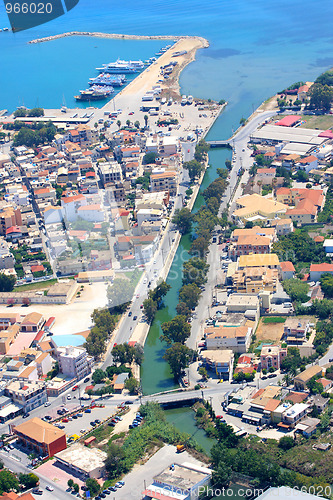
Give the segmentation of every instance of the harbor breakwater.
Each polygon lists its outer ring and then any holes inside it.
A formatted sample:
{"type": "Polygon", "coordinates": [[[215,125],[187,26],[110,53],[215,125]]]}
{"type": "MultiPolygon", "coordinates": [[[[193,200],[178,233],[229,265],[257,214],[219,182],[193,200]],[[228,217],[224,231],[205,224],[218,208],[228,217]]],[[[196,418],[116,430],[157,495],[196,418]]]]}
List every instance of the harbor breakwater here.
{"type": "Polygon", "coordinates": [[[86,36],[100,38],[120,39],[129,40],[168,40],[177,41],[183,39],[193,39],[200,40],[205,48],[209,47],[209,43],[207,39],[198,36],[184,35],[179,35],[175,36],[171,35],[139,35],[117,34],[112,33],[92,32],[71,31],[60,34],[50,36],[31,40],[27,43],[32,44],[41,43],[59,39],[62,38],[74,36],[86,36]]]}

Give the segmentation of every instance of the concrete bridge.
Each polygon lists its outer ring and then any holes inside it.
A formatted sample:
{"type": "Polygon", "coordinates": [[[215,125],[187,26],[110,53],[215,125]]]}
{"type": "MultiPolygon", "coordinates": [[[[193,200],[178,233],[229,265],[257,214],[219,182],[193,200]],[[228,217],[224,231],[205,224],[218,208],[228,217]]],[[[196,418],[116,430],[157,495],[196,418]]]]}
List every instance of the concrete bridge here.
{"type": "Polygon", "coordinates": [[[159,403],[162,407],[167,408],[173,407],[193,405],[197,401],[203,399],[204,394],[202,390],[188,390],[190,391],[175,392],[154,394],[152,395],[142,397],[141,400],[142,403],[149,402],[155,402],[159,403]]]}
{"type": "Polygon", "coordinates": [[[210,146],[211,148],[218,147],[231,147],[230,142],[231,144],[231,139],[227,139],[229,140],[222,140],[210,141],[206,141],[210,146]]]}

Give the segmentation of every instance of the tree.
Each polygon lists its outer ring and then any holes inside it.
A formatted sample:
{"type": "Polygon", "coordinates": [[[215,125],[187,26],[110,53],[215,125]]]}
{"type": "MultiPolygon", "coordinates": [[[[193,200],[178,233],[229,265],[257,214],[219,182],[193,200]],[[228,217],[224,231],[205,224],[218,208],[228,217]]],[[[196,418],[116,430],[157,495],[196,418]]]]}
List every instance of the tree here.
{"type": "Polygon", "coordinates": [[[194,355],[194,351],[186,346],[178,342],[177,342],[167,349],[163,357],[168,363],[176,381],[182,373],[185,368],[188,367],[190,362],[194,355]]]}
{"type": "Polygon", "coordinates": [[[149,291],[149,298],[153,299],[157,304],[158,309],[162,305],[162,300],[169,290],[170,290],[171,286],[164,281],[161,281],[154,289],[149,291]]]}
{"type": "Polygon", "coordinates": [[[295,444],[293,438],[289,436],[284,436],[280,438],[278,446],[283,450],[286,451],[292,448],[294,445],[295,444]]]}
{"type": "Polygon", "coordinates": [[[112,333],[115,327],[116,321],[115,317],[111,315],[108,309],[95,309],[92,314],[91,317],[96,327],[100,328],[99,329],[104,331],[109,335],[112,333]]]}
{"type": "Polygon", "coordinates": [[[312,377],[307,383],[307,387],[310,391],[311,394],[321,394],[323,391],[323,386],[319,381],[318,383],[315,377],[312,377]]]}
{"type": "Polygon", "coordinates": [[[197,258],[192,258],[183,264],[183,285],[187,284],[194,283],[198,286],[203,285],[207,280],[206,276],[209,268],[209,266],[204,260],[197,258]]]}
{"type": "Polygon", "coordinates": [[[131,364],[135,358],[136,357],[138,358],[137,359],[142,361],[142,356],[140,356],[139,351],[137,348],[126,343],[124,344],[120,344],[114,345],[113,349],[112,350],[112,356],[115,364],[119,363],[121,365],[127,364],[131,364]]]}
{"type": "Polygon", "coordinates": [[[134,123],[135,128],[139,129],[140,127],[140,123],[137,119],[134,123]]]}
{"type": "Polygon", "coordinates": [[[111,442],[108,449],[107,458],[105,462],[105,467],[108,474],[111,479],[120,475],[123,469],[123,462],[125,455],[125,453],[122,447],[116,444],[111,442]]]}
{"type": "Polygon", "coordinates": [[[19,475],[19,480],[20,484],[24,485],[26,489],[35,487],[39,481],[39,477],[36,475],[32,473],[25,474],[21,473],[19,475]]]}
{"type": "Polygon", "coordinates": [[[118,129],[120,129],[121,125],[121,121],[119,120],[117,120],[116,125],[117,123],[118,129]]]}
{"type": "Polygon", "coordinates": [[[3,273],[0,273],[0,292],[11,292],[14,288],[15,282],[16,284],[16,280],[15,276],[8,276],[3,273]]]}
{"type": "Polygon", "coordinates": [[[333,275],[332,275],[328,273],[323,273],[320,279],[321,287],[321,288],[324,293],[325,296],[329,298],[332,298],[333,296],[333,275]]]}
{"type": "Polygon", "coordinates": [[[157,155],[158,157],[157,153],[153,152],[148,152],[150,153],[146,153],[143,157],[142,164],[144,165],[156,163],[155,162],[157,155]]]}
{"type": "Polygon", "coordinates": [[[9,492],[14,490],[19,491],[19,482],[16,476],[8,470],[7,469],[4,469],[0,470],[0,494],[2,494],[5,492],[9,492]]]}
{"type": "Polygon", "coordinates": [[[145,128],[146,127],[147,128],[148,123],[148,119],[149,119],[148,115],[144,115],[145,128]]]}
{"type": "Polygon", "coordinates": [[[307,182],[309,180],[309,176],[308,175],[304,170],[300,169],[296,172],[296,173],[295,177],[298,182],[307,182]]]}
{"type": "Polygon", "coordinates": [[[322,85],[321,83],[314,83],[311,87],[308,93],[310,97],[310,106],[315,108],[324,110],[327,113],[330,109],[333,98],[333,90],[330,86],[326,85],[322,85]]]}
{"type": "Polygon", "coordinates": [[[76,483],[74,483],[73,486],[73,490],[77,493],[79,493],[79,489],[80,489],[78,484],[76,483]]]}
{"type": "MultiPolygon", "coordinates": [[[[204,259],[208,250],[209,246],[209,240],[208,240],[203,237],[197,237],[192,243],[189,252],[191,255],[195,255],[197,257],[201,259],[204,259]]],[[[211,201],[213,200],[208,200],[211,201]]]]}
{"type": "Polygon", "coordinates": [[[208,375],[207,371],[205,367],[201,366],[200,368],[199,366],[198,372],[200,376],[201,376],[204,381],[208,380],[208,375]]]}
{"type": "Polygon", "coordinates": [[[142,345],[138,344],[136,344],[134,348],[135,352],[134,353],[134,360],[136,364],[141,365],[143,361],[144,357],[144,349],[142,345]]]}
{"type": "Polygon", "coordinates": [[[105,380],[106,376],[105,372],[102,369],[98,368],[93,372],[92,379],[95,384],[99,384],[103,382],[105,380]]]}
{"type": "Polygon", "coordinates": [[[125,384],[125,388],[132,394],[136,394],[139,386],[139,383],[137,379],[133,377],[130,377],[126,379],[125,384]]]}
{"type": "Polygon", "coordinates": [[[191,314],[191,310],[188,305],[185,302],[179,301],[176,307],[176,311],[178,315],[182,315],[186,317],[187,319],[189,318],[191,314]]]}
{"type": "Polygon", "coordinates": [[[71,488],[73,487],[74,483],[73,479],[69,479],[67,482],[68,487],[71,488]]]}
{"type": "Polygon", "coordinates": [[[232,473],[232,469],[224,463],[222,462],[218,465],[217,469],[212,472],[212,484],[217,487],[226,487],[229,485],[231,478],[232,473]]]}
{"type": "Polygon", "coordinates": [[[88,478],[85,484],[87,488],[90,492],[91,497],[92,497],[96,496],[99,492],[101,488],[98,482],[95,478],[88,478]]]}
{"type": "Polygon", "coordinates": [[[170,344],[174,342],[179,343],[184,343],[190,335],[191,329],[190,325],[188,324],[185,316],[177,315],[171,321],[165,322],[161,326],[163,334],[160,338],[164,341],[170,344]]]}
{"type": "Polygon", "coordinates": [[[302,302],[302,303],[306,302],[310,299],[307,294],[309,290],[309,285],[305,282],[298,279],[293,278],[289,279],[283,281],[283,285],[284,289],[290,296],[293,301],[302,302]]]}
{"type": "Polygon", "coordinates": [[[127,119],[126,122],[127,127],[129,127],[131,122],[129,121],[131,120],[127,119]]]}
{"type": "Polygon", "coordinates": [[[111,286],[108,286],[107,295],[109,302],[111,308],[122,306],[122,308],[125,308],[127,304],[131,301],[133,295],[134,289],[134,284],[129,280],[119,278],[115,278],[111,286]]]}
{"type": "Polygon", "coordinates": [[[22,300],[23,305],[28,306],[30,305],[30,299],[28,297],[24,297],[22,300]]]}
{"type": "Polygon", "coordinates": [[[195,178],[199,177],[203,169],[203,165],[198,161],[194,159],[195,160],[188,161],[183,163],[183,168],[187,170],[191,181],[195,181],[195,178]]]}
{"type": "Polygon", "coordinates": [[[144,312],[146,316],[149,323],[153,321],[154,318],[157,311],[157,304],[152,298],[148,298],[143,301],[143,304],[144,312]]]}
{"type": "Polygon", "coordinates": [[[176,225],[181,234],[185,234],[191,232],[192,224],[192,215],[189,209],[185,208],[181,208],[183,209],[176,209],[175,212],[172,222],[176,225]]]}
{"type": "Polygon", "coordinates": [[[201,293],[200,289],[197,285],[193,283],[194,284],[183,285],[179,292],[179,300],[187,305],[189,309],[191,309],[195,308],[198,304],[201,293]]]}

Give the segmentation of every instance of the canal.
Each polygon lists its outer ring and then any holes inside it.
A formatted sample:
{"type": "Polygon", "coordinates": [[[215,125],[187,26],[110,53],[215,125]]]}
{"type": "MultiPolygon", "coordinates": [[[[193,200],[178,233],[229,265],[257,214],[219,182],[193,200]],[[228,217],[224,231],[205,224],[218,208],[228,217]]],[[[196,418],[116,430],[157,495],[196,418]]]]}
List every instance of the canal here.
{"type": "MultiPolygon", "coordinates": [[[[168,365],[163,358],[164,353],[167,347],[166,343],[160,341],[159,338],[162,333],[161,326],[163,322],[171,320],[176,314],[176,308],[178,301],[178,292],[182,285],[182,271],[183,263],[191,257],[188,253],[191,243],[189,235],[185,235],[181,239],[166,281],[171,287],[164,300],[165,307],[157,312],[148,334],[144,348],[144,361],[141,368],[141,381],[143,392],[145,395],[172,389],[176,387],[174,380],[168,365]]],[[[207,169],[193,208],[193,212],[197,211],[204,201],[201,193],[212,181],[218,177],[217,168],[223,168],[225,165],[225,160],[231,158],[231,151],[228,149],[214,149],[209,152],[209,166],[207,169]]]]}

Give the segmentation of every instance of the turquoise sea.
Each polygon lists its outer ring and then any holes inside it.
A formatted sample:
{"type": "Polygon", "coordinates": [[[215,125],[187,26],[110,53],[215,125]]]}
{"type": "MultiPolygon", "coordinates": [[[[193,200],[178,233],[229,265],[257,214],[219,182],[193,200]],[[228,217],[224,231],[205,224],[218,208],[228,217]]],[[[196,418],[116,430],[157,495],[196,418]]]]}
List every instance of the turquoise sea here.
{"type": "MultiPolygon", "coordinates": [[[[80,0],[79,4],[66,15],[39,27],[15,34],[8,32],[0,32],[0,108],[12,110],[21,103],[30,106],[58,107],[65,101],[68,106],[74,105],[73,95],[86,86],[87,79],[96,74],[95,67],[118,57],[135,59],[151,57],[165,42],[108,40],[74,37],[36,45],[26,44],[31,39],[73,30],[111,32],[131,34],[189,34],[202,35],[210,41],[210,48],[197,52],[197,60],[186,68],[181,77],[182,91],[199,97],[224,98],[229,101],[229,106],[213,127],[209,137],[223,138],[229,136],[233,128],[237,128],[240,118],[248,116],[263,100],[285,86],[299,80],[312,80],[321,72],[333,65],[333,43],[332,26],[333,4],[330,0],[324,0],[319,3],[308,0],[280,1],[269,0],[237,0],[231,1],[173,0],[169,1],[151,0],[113,2],[109,0],[80,0]]],[[[0,8],[0,27],[9,26],[2,2],[0,8]]]]}

